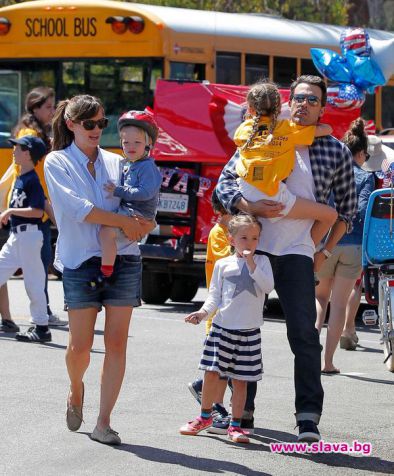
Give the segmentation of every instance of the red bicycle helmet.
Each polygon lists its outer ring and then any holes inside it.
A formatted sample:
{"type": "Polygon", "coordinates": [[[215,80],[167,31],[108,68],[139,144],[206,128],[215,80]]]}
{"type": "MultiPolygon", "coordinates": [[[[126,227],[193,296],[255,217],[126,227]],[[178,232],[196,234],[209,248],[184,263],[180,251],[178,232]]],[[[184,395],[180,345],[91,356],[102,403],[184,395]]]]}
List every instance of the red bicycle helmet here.
{"type": "Polygon", "coordinates": [[[152,145],[154,145],[157,139],[159,130],[155,120],[151,114],[145,110],[146,111],[141,111],[131,110],[121,115],[118,121],[118,131],[120,132],[121,129],[126,126],[135,126],[141,128],[148,134],[152,141],[152,145]]]}

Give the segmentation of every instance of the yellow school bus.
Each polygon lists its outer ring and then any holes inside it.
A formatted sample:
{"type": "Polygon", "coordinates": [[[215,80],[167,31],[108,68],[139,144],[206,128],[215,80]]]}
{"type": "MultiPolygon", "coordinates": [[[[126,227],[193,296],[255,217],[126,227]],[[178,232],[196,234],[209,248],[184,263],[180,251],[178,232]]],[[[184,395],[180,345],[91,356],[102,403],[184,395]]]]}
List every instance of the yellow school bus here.
{"type": "MultiPolygon", "coordinates": [[[[22,111],[25,94],[34,87],[41,85],[55,88],[57,100],[81,93],[88,93],[101,97],[111,122],[103,137],[103,147],[118,147],[116,119],[123,110],[142,108],[153,103],[156,80],[160,78],[183,80],[207,80],[211,82],[230,84],[250,84],[260,77],[268,76],[282,87],[287,87],[298,74],[317,73],[310,57],[310,47],[330,48],[338,51],[341,27],[293,21],[266,15],[234,14],[164,7],[104,0],[38,0],[0,8],[0,131],[1,147],[9,147],[5,142],[22,111]]],[[[363,112],[365,118],[374,119],[378,128],[394,127],[394,76],[390,82],[375,95],[368,96],[363,112]]],[[[389,40],[394,38],[391,33],[372,30],[369,35],[376,40],[389,40]]],[[[0,173],[4,170],[7,161],[2,158],[9,151],[1,150],[0,173]]]]}

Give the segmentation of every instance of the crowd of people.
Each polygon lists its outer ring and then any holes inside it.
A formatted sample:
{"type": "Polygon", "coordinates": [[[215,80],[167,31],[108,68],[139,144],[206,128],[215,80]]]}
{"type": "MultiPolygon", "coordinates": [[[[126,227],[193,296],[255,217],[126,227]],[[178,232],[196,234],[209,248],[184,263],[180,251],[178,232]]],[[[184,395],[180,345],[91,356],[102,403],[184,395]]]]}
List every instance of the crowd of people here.
{"type": "MultiPolygon", "coordinates": [[[[182,435],[195,435],[206,429],[213,433],[226,433],[233,442],[247,443],[254,428],[255,396],[263,371],[260,333],[266,296],[275,288],[284,313],[289,344],[294,357],[295,415],[299,430],[298,441],[314,442],[320,440],[319,425],[325,399],[320,375],[339,373],[332,360],[338,344],[345,349],[354,349],[357,343],[354,322],[361,277],[361,236],[366,204],[374,186],[374,176],[362,168],[369,158],[369,144],[362,119],[354,121],[342,141],[331,136],[332,127],[319,123],[327,100],[326,84],[321,77],[306,75],[297,78],[290,87],[290,119],[281,118],[281,99],[276,85],[266,79],[253,85],[248,92],[246,117],[235,134],[236,152],[223,169],[212,197],[213,209],[220,219],[210,232],[206,264],[208,296],[201,309],[188,315],[184,321],[194,324],[206,321],[206,338],[199,368],[205,375],[188,386],[201,406],[200,415],[180,428],[182,435]],[[331,304],[323,366],[319,336],[331,297],[331,304]],[[231,393],[231,415],[222,403],[227,386],[231,393]],[[240,316],[237,310],[241,307],[246,311],[240,316]]],[[[36,88],[26,96],[26,112],[13,134],[14,160],[6,174],[9,181],[8,206],[0,215],[1,225],[10,224],[10,236],[0,253],[0,309],[3,331],[14,332],[17,340],[28,342],[49,342],[52,338],[49,326],[66,324],[50,311],[48,292],[48,267],[51,260],[51,222],[58,230],[55,265],[63,274],[64,301],[68,311],[69,341],[66,353],[66,362],[70,383],[67,399],[66,425],[72,431],[77,431],[83,422],[84,376],[89,364],[97,313],[105,307],[105,354],[102,371],[100,405],[92,439],[105,444],[120,445],[121,439],[111,425],[111,415],[120,391],[126,366],[127,336],[133,308],[141,305],[141,258],[137,242],[154,228],[161,176],[151,156],[159,132],[152,115],[139,111],[130,111],[119,118],[118,127],[124,158],[100,147],[101,134],[108,123],[103,104],[94,96],[80,95],[59,102],[55,110],[54,94],[51,88],[36,88]],[[23,333],[11,318],[6,282],[17,268],[22,268],[33,326],[23,333]]]]}

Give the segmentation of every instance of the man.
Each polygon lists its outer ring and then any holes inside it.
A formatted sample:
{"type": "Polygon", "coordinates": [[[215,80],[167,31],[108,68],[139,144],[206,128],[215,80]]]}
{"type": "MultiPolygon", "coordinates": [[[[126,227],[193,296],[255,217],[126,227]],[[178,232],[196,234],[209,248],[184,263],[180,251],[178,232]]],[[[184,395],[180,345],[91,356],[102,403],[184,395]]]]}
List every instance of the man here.
{"type": "MultiPolygon", "coordinates": [[[[318,332],[315,327],[316,316],[313,262],[319,267],[328,256],[337,242],[350,227],[357,203],[356,191],[354,181],[352,155],[346,146],[332,136],[316,138],[311,146],[297,148],[294,170],[286,182],[288,189],[297,196],[327,204],[332,191],[339,218],[332,228],[323,248],[316,252],[310,233],[313,220],[294,220],[285,218],[274,223],[264,219],[263,232],[260,239],[259,249],[269,256],[274,273],[275,287],[285,315],[289,343],[294,356],[295,397],[296,419],[299,430],[298,441],[320,441],[318,426],[321,415],[324,395],[321,383],[321,349],[318,332]]],[[[323,113],[327,95],[326,86],[322,78],[308,75],[299,77],[291,86],[289,104],[292,121],[300,125],[313,125],[318,123],[323,113]]],[[[252,203],[245,200],[238,189],[235,165],[239,157],[237,152],[223,170],[216,189],[219,198],[227,210],[233,213],[243,211],[265,218],[278,217],[283,207],[280,203],[264,200],[252,203]]]]}

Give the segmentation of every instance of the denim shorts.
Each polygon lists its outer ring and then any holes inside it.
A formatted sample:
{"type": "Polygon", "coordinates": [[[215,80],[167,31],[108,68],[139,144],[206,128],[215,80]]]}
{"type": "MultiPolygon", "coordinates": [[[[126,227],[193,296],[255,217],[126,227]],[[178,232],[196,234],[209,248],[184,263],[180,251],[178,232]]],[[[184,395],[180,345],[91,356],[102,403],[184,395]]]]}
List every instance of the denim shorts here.
{"type": "Polygon", "coordinates": [[[117,255],[113,274],[114,282],[99,289],[92,289],[89,282],[96,277],[100,273],[101,258],[97,257],[93,257],[85,261],[76,269],[70,269],[65,267],[63,271],[63,284],[65,303],[69,309],[73,309],[96,308],[101,311],[102,306],[114,306],[121,307],[126,306],[137,307],[141,305],[141,274],[142,270],[141,257],[138,255],[117,255]]]}

